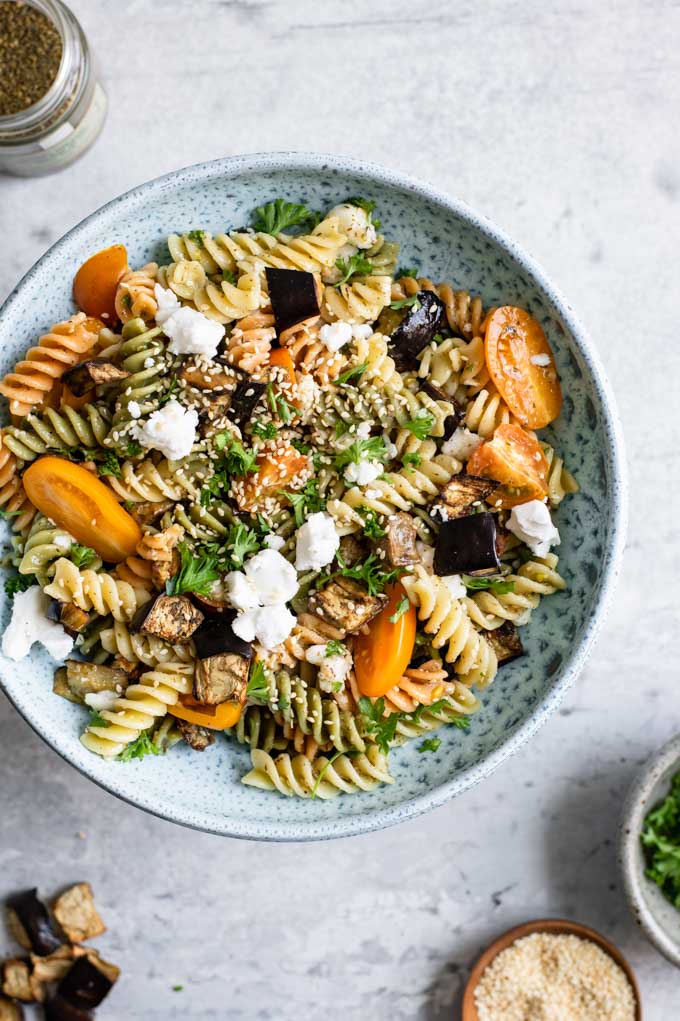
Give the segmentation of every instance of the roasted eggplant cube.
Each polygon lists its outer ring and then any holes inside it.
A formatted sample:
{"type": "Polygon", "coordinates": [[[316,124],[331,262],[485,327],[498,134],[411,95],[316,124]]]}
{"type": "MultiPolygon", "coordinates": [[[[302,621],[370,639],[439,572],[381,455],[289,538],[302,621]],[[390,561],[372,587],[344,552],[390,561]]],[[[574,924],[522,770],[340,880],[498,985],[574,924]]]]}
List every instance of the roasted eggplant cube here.
{"type": "Polygon", "coordinates": [[[388,600],[386,595],[371,596],[360,584],[350,579],[336,578],[309,599],[309,609],[328,623],[347,633],[355,632],[379,613],[388,600]]]}
{"type": "Polygon", "coordinates": [[[485,632],[487,638],[496,654],[499,664],[505,664],[524,655],[524,649],[518,629],[512,622],[508,621],[498,628],[485,632]]]}
{"type": "Polygon", "coordinates": [[[80,608],[73,603],[69,602],[63,602],[53,599],[49,604],[47,613],[48,619],[61,623],[65,630],[71,637],[75,637],[86,628],[90,621],[90,614],[80,608]]]}
{"type": "Polygon", "coordinates": [[[203,751],[208,747],[215,743],[215,735],[214,731],[196,724],[177,719],[177,726],[188,745],[194,750],[199,751],[203,751]]]}
{"type": "Polygon", "coordinates": [[[230,406],[227,410],[227,415],[241,430],[250,421],[257,406],[265,393],[267,384],[249,379],[240,380],[231,398],[230,406]]]}
{"type": "Polygon", "coordinates": [[[196,665],[193,687],[194,698],[202,704],[217,705],[229,700],[244,702],[248,682],[249,659],[233,653],[222,653],[205,658],[200,658],[196,665]]]}
{"type": "MultiPolygon", "coordinates": [[[[193,635],[193,639],[199,659],[205,659],[225,653],[233,653],[249,660],[253,656],[252,644],[243,640],[233,632],[232,625],[237,613],[231,609],[223,609],[222,612],[213,612],[213,616],[207,616],[193,635]]],[[[203,606],[203,598],[199,605],[203,606]]]]}
{"type": "Polygon", "coordinates": [[[417,531],[411,514],[401,511],[390,516],[385,523],[386,536],[378,544],[378,549],[384,551],[387,562],[394,567],[403,567],[412,565],[418,562],[419,556],[416,547],[417,531]]]}
{"type": "Polygon", "coordinates": [[[83,700],[75,695],[69,686],[67,678],[67,671],[65,667],[61,667],[55,671],[53,679],[53,693],[75,704],[82,704],[83,700]]]}
{"type": "Polygon", "coordinates": [[[70,942],[77,943],[90,939],[105,932],[106,928],[96,909],[90,884],[83,882],[74,885],[63,892],[56,900],[53,906],[54,915],[70,942]]]}
{"type": "Polygon", "coordinates": [[[160,595],[139,609],[130,626],[131,630],[158,637],[171,643],[184,641],[191,637],[203,621],[203,615],[185,595],[174,596],[160,595]]]}
{"type": "Polygon", "coordinates": [[[179,379],[198,389],[209,392],[223,390],[234,384],[235,370],[229,366],[213,362],[209,372],[194,363],[189,363],[182,367],[179,373],[179,379]]]}
{"type": "Polygon", "coordinates": [[[96,387],[110,385],[121,382],[130,376],[129,372],[121,369],[104,359],[94,359],[81,363],[64,374],[62,380],[76,397],[84,396],[96,387]]]}
{"type": "Polygon", "coordinates": [[[86,1010],[96,1008],[110,992],[113,984],[105,974],[86,956],[82,956],[75,961],[69,970],[59,983],[57,990],[57,995],[74,1006],[86,1010]]]}
{"type": "Polygon", "coordinates": [[[10,896],[7,900],[8,924],[11,932],[19,944],[26,949],[30,949],[42,956],[52,953],[62,945],[62,941],[57,934],[50,919],[47,909],[37,896],[37,889],[29,889],[10,896]]]}
{"type": "Polygon", "coordinates": [[[2,962],[2,992],[8,997],[26,1002],[30,1002],[36,999],[34,988],[30,979],[30,965],[23,959],[10,959],[2,962]]]}
{"type": "Polygon", "coordinates": [[[400,370],[417,368],[417,356],[446,324],[446,310],[444,304],[433,291],[425,290],[418,292],[416,302],[409,307],[398,310],[387,308],[381,313],[376,326],[376,330],[388,336],[390,352],[400,370]]]}
{"type": "Polygon", "coordinates": [[[67,945],[63,945],[55,952],[45,957],[31,954],[32,976],[33,982],[40,984],[55,982],[59,981],[71,967],[74,958],[72,948],[67,945]]]}
{"type": "Polygon", "coordinates": [[[481,477],[461,474],[454,476],[442,489],[439,496],[432,506],[431,515],[436,521],[444,521],[469,515],[473,510],[474,506],[486,500],[495,490],[498,486],[497,482],[481,477]]]}
{"type": "Polygon", "coordinates": [[[440,526],[436,541],[434,557],[434,574],[444,576],[463,573],[480,575],[497,573],[500,568],[500,563],[495,546],[496,530],[494,515],[487,512],[444,521],[440,526]]]}
{"type": "Polygon", "coordinates": [[[67,1000],[60,996],[56,995],[45,1003],[44,1008],[44,1013],[45,1021],[93,1021],[94,1017],[93,1013],[89,1011],[78,1007],[72,1004],[67,1000]]]}
{"type": "Polygon", "coordinates": [[[351,567],[356,563],[365,560],[369,552],[366,546],[360,537],[356,534],[349,534],[341,537],[339,547],[338,554],[342,561],[347,567],[351,567]]]}
{"type": "Polygon", "coordinates": [[[315,278],[312,273],[294,270],[266,268],[265,271],[269,295],[278,335],[290,327],[320,314],[319,302],[315,278]]]}
{"type": "Polygon", "coordinates": [[[169,500],[156,503],[149,501],[144,501],[133,505],[129,512],[138,525],[156,524],[165,513],[171,510],[174,506],[174,502],[169,500]]]}
{"type": "Polygon", "coordinates": [[[122,669],[86,662],[74,660],[66,660],[66,677],[68,685],[74,695],[82,701],[87,694],[93,694],[105,691],[113,691],[122,694],[129,683],[128,675],[122,669]]]}
{"type": "Polygon", "coordinates": [[[13,1002],[0,996],[0,1021],[24,1021],[24,1013],[21,1005],[17,1002],[13,1002]]]}
{"type": "Polygon", "coordinates": [[[181,564],[181,558],[178,549],[173,549],[169,560],[153,561],[151,567],[151,579],[154,586],[158,589],[163,589],[168,581],[179,572],[181,564]]]}

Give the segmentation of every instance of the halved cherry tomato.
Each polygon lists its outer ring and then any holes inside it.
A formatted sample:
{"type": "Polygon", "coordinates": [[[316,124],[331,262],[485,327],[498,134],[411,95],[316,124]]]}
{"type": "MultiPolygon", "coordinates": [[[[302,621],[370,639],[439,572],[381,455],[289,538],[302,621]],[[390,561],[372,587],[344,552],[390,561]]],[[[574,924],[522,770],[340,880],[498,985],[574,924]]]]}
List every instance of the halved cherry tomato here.
{"type": "Polygon", "coordinates": [[[115,307],[115,295],[119,281],[128,268],[127,252],[124,245],[116,244],[97,253],[84,262],[75,275],[73,286],[73,295],[77,304],[87,315],[100,317],[109,323],[117,318],[115,307]]]}
{"type": "Polygon", "coordinates": [[[547,494],[548,462],[537,440],[519,426],[512,424],[503,424],[496,429],[492,439],[482,444],[474,451],[467,464],[467,473],[495,480],[502,484],[489,498],[494,506],[510,507],[535,499],[544,500],[547,494]]]}
{"type": "Polygon", "coordinates": [[[489,374],[510,410],[522,424],[532,429],[542,428],[559,416],[562,404],[562,393],[552,351],[541,325],[524,310],[511,306],[504,306],[494,310],[486,319],[485,356],[489,374]]]}
{"type": "Polygon", "coordinates": [[[411,659],[415,641],[417,620],[415,607],[409,603],[408,609],[394,623],[389,619],[397,614],[401,600],[408,598],[401,584],[397,584],[389,590],[389,602],[384,608],[370,623],[368,633],[357,638],[354,644],[354,660],[357,683],[361,694],[373,697],[383,696],[400,680],[411,659]]]}
{"type": "Polygon", "coordinates": [[[266,497],[286,489],[288,482],[309,466],[308,457],[298,451],[290,444],[281,443],[273,450],[268,450],[258,456],[259,469],[257,473],[247,476],[242,487],[237,487],[235,494],[236,502],[241,510],[253,513],[266,497]]]}
{"type": "Polygon", "coordinates": [[[112,492],[98,478],[81,466],[55,456],[46,456],[37,460],[28,468],[23,477],[25,491],[31,503],[60,527],[66,529],[79,543],[92,547],[106,562],[120,562],[134,553],[143,534],[134,519],[119,505],[112,492]]]}
{"type": "Polygon", "coordinates": [[[231,727],[237,723],[240,717],[242,709],[240,703],[229,701],[213,706],[205,705],[198,703],[190,696],[181,696],[179,701],[173,706],[168,707],[169,714],[190,723],[216,730],[223,730],[231,727]]]}

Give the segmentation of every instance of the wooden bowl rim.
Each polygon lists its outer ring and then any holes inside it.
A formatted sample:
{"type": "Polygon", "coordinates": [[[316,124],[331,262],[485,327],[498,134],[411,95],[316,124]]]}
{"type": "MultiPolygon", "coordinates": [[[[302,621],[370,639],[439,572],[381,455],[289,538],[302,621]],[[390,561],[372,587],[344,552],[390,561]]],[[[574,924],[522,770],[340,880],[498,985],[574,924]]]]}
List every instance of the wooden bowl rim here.
{"type": "Polygon", "coordinates": [[[482,974],[498,954],[523,937],[539,932],[547,932],[557,934],[570,934],[589,940],[597,945],[609,955],[623,970],[633,990],[636,1004],[636,1021],[642,1021],[642,1010],[640,992],[633,970],[620,950],[610,941],[600,933],[586,925],[564,919],[539,919],[516,926],[503,933],[486,948],[476,962],[470,974],[465,990],[462,1008],[462,1021],[480,1021],[474,1000],[474,993],[482,974]]]}

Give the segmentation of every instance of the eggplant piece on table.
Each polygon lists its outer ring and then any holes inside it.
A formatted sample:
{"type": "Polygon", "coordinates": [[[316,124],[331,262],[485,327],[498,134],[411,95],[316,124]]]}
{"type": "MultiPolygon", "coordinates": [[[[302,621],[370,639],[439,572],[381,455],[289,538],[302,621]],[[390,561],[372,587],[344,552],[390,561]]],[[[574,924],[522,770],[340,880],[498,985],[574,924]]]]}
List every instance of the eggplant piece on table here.
{"type": "Polygon", "coordinates": [[[378,549],[384,551],[387,562],[393,567],[405,567],[418,563],[419,557],[416,547],[417,532],[412,516],[406,512],[399,511],[388,518],[385,524],[386,536],[378,542],[378,549]]]}
{"type": "Polygon", "coordinates": [[[93,359],[80,363],[68,371],[62,376],[62,380],[74,396],[79,397],[85,396],[89,392],[98,386],[105,386],[119,383],[130,376],[130,372],[122,369],[103,359],[93,359]]]}
{"type": "Polygon", "coordinates": [[[37,999],[35,986],[31,981],[31,972],[29,963],[24,959],[7,959],[1,965],[2,977],[2,993],[10,998],[26,1002],[32,1002],[37,999]]]}
{"type": "Polygon", "coordinates": [[[231,397],[230,405],[225,414],[242,430],[251,419],[256,407],[265,393],[267,384],[249,379],[244,379],[239,382],[231,397]]]}
{"type": "Polygon", "coordinates": [[[90,614],[77,606],[71,602],[62,602],[52,598],[47,610],[47,618],[63,625],[65,631],[72,637],[75,637],[86,628],[90,621],[90,614]]]}
{"type": "Polygon", "coordinates": [[[4,998],[6,997],[0,996],[0,1021],[24,1021],[24,1013],[20,1003],[4,998]]]}
{"type": "Polygon", "coordinates": [[[32,970],[32,979],[40,985],[59,981],[69,970],[74,960],[73,949],[70,945],[64,944],[51,954],[47,956],[30,955],[32,970]]]}
{"type": "Polygon", "coordinates": [[[446,326],[446,312],[445,305],[434,292],[427,290],[417,292],[417,301],[409,307],[397,310],[387,306],[381,313],[376,325],[376,330],[390,338],[389,350],[400,370],[418,368],[417,356],[432,340],[437,332],[446,326]]]}
{"type": "Polygon", "coordinates": [[[289,328],[308,319],[319,316],[320,312],[319,295],[314,274],[302,271],[266,267],[265,271],[269,296],[275,320],[277,335],[289,328]]]}
{"type": "Polygon", "coordinates": [[[355,632],[379,613],[388,602],[388,597],[383,594],[372,596],[358,583],[351,579],[341,577],[333,580],[309,599],[309,610],[324,620],[346,633],[355,632]]]}
{"type": "Polygon", "coordinates": [[[215,731],[208,728],[179,719],[177,719],[177,726],[188,745],[194,750],[199,751],[203,751],[208,747],[215,743],[215,731]]]}
{"type": "Polygon", "coordinates": [[[496,528],[494,514],[483,512],[442,522],[437,536],[434,557],[434,574],[441,576],[460,574],[481,575],[499,573],[500,563],[496,548],[496,528]]]}
{"type": "Polygon", "coordinates": [[[481,477],[462,474],[454,476],[441,490],[439,496],[432,505],[430,511],[432,518],[437,521],[445,521],[470,515],[474,506],[486,500],[498,487],[498,482],[481,477]]]}
{"type": "Polygon", "coordinates": [[[41,955],[49,955],[63,945],[53,926],[46,907],[38,897],[36,888],[18,892],[7,899],[8,926],[16,941],[23,947],[41,955]]]}
{"type": "Polygon", "coordinates": [[[190,638],[203,621],[203,614],[194,606],[189,598],[183,595],[171,596],[162,594],[139,608],[130,625],[130,630],[158,637],[173,644],[190,638]]]}
{"type": "Polygon", "coordinates": [[[111,990],[113,983],[107,975],[95,965],[93,958],[83,955],[77,959],[61,980],[57,988],[57,997],[62,999],[78,1009],[87,1010],[94,1009],[101,1003],[111,990]]]}
{"type": "Polygon", "coordinates": [[[496,655],[500,666],[524,655],[524,649],[518,629],[511,621],[506,621],[502,626],[484,632],[496,655]]]}
{"type": "Polygon", "coordinates": [[[79,943],[99,935],[106,931],[106,927],[95,906],[90,883],[82,882],[73,885],[62,893],[55,901],[53,907],[54,916],[71,943],[79,943]]]}
{"type": "Polygon", "coordinates": [[[48,1000],[44,1006],[44,1015],[45,1021],[93,1021],[94,1017],[93,1013],[89,1011],[75,1006],[61,996],[57,995],[48,1000]]]}

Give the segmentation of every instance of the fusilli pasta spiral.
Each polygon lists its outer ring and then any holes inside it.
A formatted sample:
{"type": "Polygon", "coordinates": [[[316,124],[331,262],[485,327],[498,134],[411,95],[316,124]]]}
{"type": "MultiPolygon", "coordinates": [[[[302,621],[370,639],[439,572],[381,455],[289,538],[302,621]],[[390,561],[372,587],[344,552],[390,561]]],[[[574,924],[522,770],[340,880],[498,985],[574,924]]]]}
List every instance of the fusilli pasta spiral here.
{"type": "Polygon", "coordinates": [[[252,770],[241,779],[244,784],[265,790],[276,791],[286,796],[308,798],[312,796],[327,799],[341,794],[373,790],[382,783],[389,784],[395,782],[388,771],[387,759],[375,745],[370,745],[365,754],[350,757],[344,753],[330,759],[322,756],[311,761],[304,755],[289,756],[286,752],[274,758],[262,749],[252,749],[251,754],[252,770]]]}
{"type": "Polygon", "coordinates": [[[549,595],[566,588],[566,583],[556,570],[558,558],[555,554],[548,554],[543,558],[533,558],[520,566],[516,573],[507,575],[503,580],[514,585],[513,590],[505,593],[495,593],[491,590],[476,592],[465,600],[470,618],[480,627],[486,630],[496,629],[508,620],[521,625],[528,621],[532,610],[536,608],[542,596],[549,595]]]}
{"type": "Polygon", "coordinates": [[[9,519],[13,530],[19,532],[24,531],[30,524],[36,512],[26,495],[22,480],[17,473],[17,457],[6,445],[4,430],[0,435],[0,507],[9,519]]]}
{"type": "Polygon", "coordinates": [[[79,570],[72,562],[62,557],[55,562],[53,580],[44,590],[48,595],[62,602],[72,602],[81,609],[88,611],[93,609],[100,615],[111,613],[115,620],[130,621],[139,607],[149,599],[149,592],[142,588],[133,588],[131,584],[121,581],[106,573],[99,573],[90,569],[79,570]]]}
{"type": "Polygon", "coordinates": [[[374,321],[383,309],[390,301],[391,278],[387,276],[368,276],[334,286],[325,286],[322,307],[322,315],[329,322],[340,320],[351,323],[360,324],[374,321]]]}
{"type": "Polygon", "coordinates": [[[27,415],[20,426],[7,426],[3,432],[5,446],[23,461],[29,462],[50,450],[84,447],[92,449],[103,446],[110,429],[110,414],[96,403],[86,404],[80,411],[67,406],[58,411],[53,408],[46,408],[39,412],[27,415]]]}
{"type": "Polygon", "coordinates": [[[157,278],[158,264],[151,262],[137,270],[128,270],[121,279],[118,285],[115,298],[115,308],[119,319],[124,323],[135,318],[140,318],[147,322],[155,318],[158,306],[155,296],[155,286],[157,278]]]}

